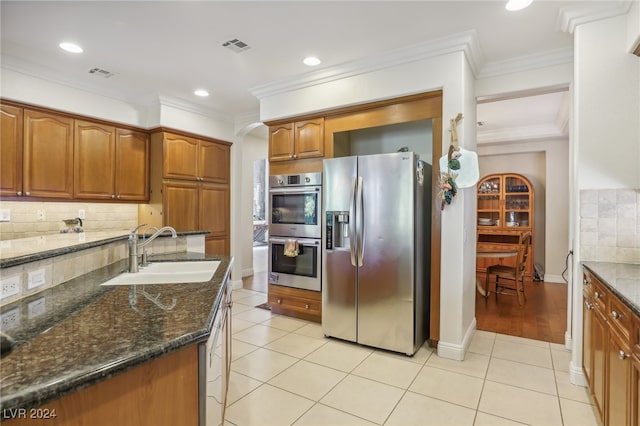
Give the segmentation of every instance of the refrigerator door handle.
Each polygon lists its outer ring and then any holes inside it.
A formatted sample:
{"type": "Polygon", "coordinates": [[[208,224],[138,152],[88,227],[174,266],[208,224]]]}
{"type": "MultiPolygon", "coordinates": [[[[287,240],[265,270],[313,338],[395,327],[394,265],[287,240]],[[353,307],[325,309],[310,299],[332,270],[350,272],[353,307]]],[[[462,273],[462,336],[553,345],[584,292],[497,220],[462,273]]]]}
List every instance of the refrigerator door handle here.
{"type": "Polygon", "coordinates": [[[355,251],[356,247],[356,243],[355,239],[357,234],[356,222],[355,217],[355,202],[357,182],[357,178],[353,176],[352,182],[351,195],[350,200],[349,213],[350,221],[349,219],[350,246],[350,250],[351,262],[352,266],[356,266],[356,255],[355,251]]]}
{"type": "Polygon", "coordinates": [[[356,205],[356,211],[358,211],[360,217],[357,220],[356,232],[357,232],[356,240],[357,248],[357,266],[363,266],[364,236],[364,222],[363,199],[363,178],[360,176],[358,176],[357,188],[356,205]]]}

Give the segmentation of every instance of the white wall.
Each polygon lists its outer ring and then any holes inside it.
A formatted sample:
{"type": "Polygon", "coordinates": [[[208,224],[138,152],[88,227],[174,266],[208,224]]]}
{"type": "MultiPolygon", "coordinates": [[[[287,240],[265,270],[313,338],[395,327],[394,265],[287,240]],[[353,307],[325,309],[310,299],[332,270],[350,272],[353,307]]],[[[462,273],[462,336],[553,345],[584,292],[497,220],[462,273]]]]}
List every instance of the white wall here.
{"type": "MultiPolygon", "coordinates": [[[[580,196],[584,190],[611,189],[640,189],[640,118],[640,59],[628,53],[628,23],[635,25],[635,20],[623,15],[613,18],[581,25],[576,28],[574,35],[575,65],[574,88],[574,119],[573,123],[574,145],[575,193],[572,198],[573,210],[579,212],[580,196]]],[[[572,320],[572,356],[570,370],[571,382],[579,384],[587,383],[581,368],[582,358],[582,309],[574,309],[572,320]]],[[[580,264],[581,259],[580,242],[581,220],[576,220],[572,225],[575,238],[573,248],[575,261],[573,275],[579,278],[582,274],[580,264]]],[[[575,285],[570,295],[576,308],[582,304],[582,285],[575,285]]],[[[639,13],[635,4],[631,12],[639,13]]]]}
{"type": "Polygon", "coordinates": [[[264,159],[268,158],[268,140],[248,135],[242,140],[241,183],[241,202],[239,228],[239,236],[241,248],[241,267],[243,276],[250,275],[253,273],[253,166],[255,160],[264,159]]]}
{"type": "Polygon", "coordinates": [[[535,241],[543,241],[544,250],[540,250],[538,242],[534,254],[534,259],[542,263],[545,269],[545,281],[556,282],[563,282],[562,273],[565,267],[565,261],[569,248],[569,185],[570,181],[569,170],[569,145],[566,139],[532,141],[495,145],[478,145],[478,151],[481,176],[491,173],[515,172],[523,174],[537,182],[535,195],[536,210],[542,206],[542,217],[536,216],[536,232],[535,241]],[[534,163],[531,156],[542,156],[543,164],[534,163]],[[517,163],[517,169],[513,168],[517,163]]]}
{"type": "MultiPolygon", "coordinates": [[[[460,146],[475,151],[475,101],[474,78],[462,51],[451,53],[363,73],[332,81],[327,81],[282,93],[267,95],[260,99],[261,119],[265,121],[380,100],[443,89],[443,152],[447,150],[450,142],[449,131],[449,120],[462,112],[465,118],[458,127],[460,146]]],[[[463,359],[475,326],[475,247],[467,241],[474,241],[475,229],[475,188],[460,190],[453,203],[442,212],[441,314],[438,353],[441,357],[463,359]]]]}

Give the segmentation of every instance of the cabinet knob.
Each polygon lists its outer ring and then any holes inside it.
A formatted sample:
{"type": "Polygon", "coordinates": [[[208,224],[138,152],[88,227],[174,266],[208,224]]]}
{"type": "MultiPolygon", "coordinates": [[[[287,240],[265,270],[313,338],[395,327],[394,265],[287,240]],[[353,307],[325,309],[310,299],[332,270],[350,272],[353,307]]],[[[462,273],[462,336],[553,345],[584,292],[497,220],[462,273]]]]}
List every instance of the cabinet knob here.
{"type": "Polygon", "coordinates": [[[305,304],[305,309],[309,309],[309,304],[305,304]]]}
{"type": "Polygon", "coordinates": [[[281,301],[281,299],[277,299],[277,303],[279,304],[283,303],[281,301]]]}
{"type": "Polygon", "coordinates": [[[25,193],[26,196],[30,196],[30,192],[28,191],[26,192],[25,193]]]}
{"type": "Polygon", "coordinates": [[[115,194],[112,194],[111,197],[111,199],[115,199],[116,198],[115,194]]]}
{"type": "Polygon", "coordinates": [[[293,159],[297,159],[297,155],[294,154],[293,157],[293,159]]]}
{"type": "Polygon", "coordinates": [[[598,292],[596,291],[594,294],[595,298],[600,299],[602,295],[598,292]]]}
{"type": "Polygon", "coordinates": [[[231,301],[226,304],[226,305],[228,308],[232,308],[233,306],[233,301],[231,301]]]}
{"type": "Polygon", "coordinates": [[[584,280],[583,278],[583,284],[587,286],[591,285],[591,281],[585,278],[584,280]]]}
{"type": "Polygon", "coordinates": [[[294,155],[290,154],[289,157],[291,159],[295,158],[294,157],[294,155]]]}
{"type": "Polygon", "coordinates": [[[585,301],[585,308],[588,310],[592,310],[593,308],[593,304],[591,304],[587,301],[585,301]]]}
{"type": "Polygon", "coordinates": [[[116,197],[117,199],[121,199],[121,195],[117,195],[116,197]]]}
{"type": "Polygon", "coordinates": [[[612,311],[611,315],[612,317],[613,318],[617,320],[621,318],[622,316],[622,315],[615,311],[612,311]]]}
{"type": "Polygon", "coordinates": [[[17,196],[22,196],[22,191],[18,191],[17,194],[17,196]]]}
{"type": "Polygon", "coordinates": [[[625,353],[623,350],[620,350],[618,354],[618,358],[621,360],[625,360],[625,359],[629,358],[630,355],[625,353]]]}

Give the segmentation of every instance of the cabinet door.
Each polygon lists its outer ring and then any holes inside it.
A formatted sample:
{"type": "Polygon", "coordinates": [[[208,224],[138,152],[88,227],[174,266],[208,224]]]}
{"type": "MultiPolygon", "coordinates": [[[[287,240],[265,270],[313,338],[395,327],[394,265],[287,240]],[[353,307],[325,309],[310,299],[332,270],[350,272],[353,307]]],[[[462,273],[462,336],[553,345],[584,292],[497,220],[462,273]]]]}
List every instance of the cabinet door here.
{"type": "Polygon", "coordinates": [[[74,197],[78,199],[115,199],[115,128],[94,123],[76,120],[75,125],[74,160],[74,197]]]}
{"type": "Polygon", "coordinates": [[[122,200],[138,200],[143,201],[149,199],[149,136],[145,133],[122,129],[116,129],[115,172],[115,188],[116,198],[122,200]]]}
{"type": "Polygon", "coordinates": [[[281,161],[293,159],[294,147],[294,140],[293,123],[288,123],[277,126],[270,127],[269,132],[269,161],[281,161]]]}
{"type": "Polygon", "coordinates": [[[630,407],[629,405],[631,370],[630,350],[624,340],[614,331],[610,329],[608,341],[608,389],[606,409],[607,417],[607,421],[603,423],[610,426],[625,425],[630,424],[630,407]]]}
{"type": "Polygon", "coordinates": [[[23,109],[6,105],[0,105],[0,114],[1,118],[0,125],[0,196],[22,196],[23,151],[23,109]]]}
{"type": "Polygon", "coordinates": [[[196,183],[182,182],[164,182],[163,187],[164,225],[172,226],[178,231],[188,231],[199,230],[198,221],[198,186],[196,183]]]}
{"type": "Polygon", "coordinates": [[[199,190],[199,197],[200,203],[199,210],[200,214],[199,223],[201,229],[210,231],[209,237],[217,237],[228,236],[230,232],[229,195],[229,191],[228,186],[224,185],[205,184],[201,184],[199,190]]]}
{"type": "Polygon", "coordinates": [[[596,308],[593,316],[591,342],[593,350],[592,353],[592,379],[590,389],[592,393],[595,405],[600,419],[604,419],[605,386],[606,362],[606,349],[608,336],[606,320],[602,313],[596,308]]]}
{"type": "Polygon", "coordinates": [[[583,335],[582,366],[589,386],[591,387],[592,383],[592,364],[593,360],[592,356],[593,352],[592,337],[593,305],[585,295],[583,306],[583,335]]]}
{"type": "Polygon", "coordinates": [[[203,181],[219,183],[229,183],[230,156],[230,147],[226,144],[204,141],[199,141],[198,177],[203,181]]]}
{"type": "Polygon", "coordinates": [[[318,119],[297,122],[295,123],[294,142],[295,140],[294,158],[298,159],[316,157],[322,157],[324,154],[324,121],[323,117],[318,119]]]}
{"type": "Polygon", "coordinates": [[[637,356],[633,355],[631,361],[631,388],[630,403],[631,421],[631,425],[640,426],[640,413],[639,409],[640,405],[640,360],[637,356]]]}
{"type": "Polygon", "coordinates": [[[227,235],[223,237],[205,237],[205,254],[211,256],[221,255],[228,256],[230,255],[230,239],[227,235]]]}
{"type": "Polygon", "coordinates": [[[73,197],[73,176],[74,170],[73,133],[74,119],[25,109],[23,133],[24,137],[23,186],[24,195],[34,197],[50,197],[70,199],[73,197]]]}
{"type": "Polygon", "coordinates": [[[163,153],[163,174],[164,178],[171,178],[197,181],[198,140],[188,137],[169,134],[167,133],[164,138],[163,153]]]}

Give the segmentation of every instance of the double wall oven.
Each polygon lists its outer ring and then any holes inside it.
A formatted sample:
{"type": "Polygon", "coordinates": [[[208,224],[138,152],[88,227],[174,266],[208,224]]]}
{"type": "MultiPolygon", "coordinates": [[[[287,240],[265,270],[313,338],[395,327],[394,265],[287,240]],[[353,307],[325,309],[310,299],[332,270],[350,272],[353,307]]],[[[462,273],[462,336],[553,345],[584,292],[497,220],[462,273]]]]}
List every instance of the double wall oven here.
{"type": "Polygon", "coordinates": [[[291,175],[273,175],[269,177],[269,204],[271,208],[269,216],[269,283],[308,290],[321,291],[321,222],[322,200],[322,173],[307,173],[291,175]]]}

